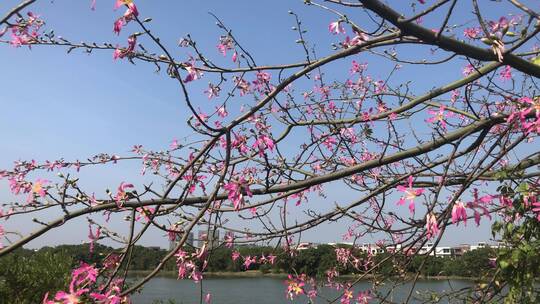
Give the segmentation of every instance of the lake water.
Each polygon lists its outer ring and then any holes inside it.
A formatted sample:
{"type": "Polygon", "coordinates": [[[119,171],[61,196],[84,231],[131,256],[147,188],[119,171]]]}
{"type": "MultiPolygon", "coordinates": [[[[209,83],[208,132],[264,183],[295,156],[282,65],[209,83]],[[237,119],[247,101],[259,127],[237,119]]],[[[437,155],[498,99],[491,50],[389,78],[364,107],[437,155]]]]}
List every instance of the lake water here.
{"type": "MultiPolygon", "coordinates": [[[[264,277],[255,277],[253,278],[205,278],[202,284],[204,295],[208,292],[212,294],[212,304],[240,304],[307,303],[307,298],[303,295],[293,302],[285,298],[286,286],[283,279],[264,277]]],[[[199,304],[201,285],[189,280],[177,280],[173,278],[157,277],[148,282],[142,292],[132,296],[133,303],[140,304],[151,303],[156,300],[174,299],[177,304],[199,304]]],[[[425,291],[446,292],[463,288],[471,285],[472,281],[460,280],[420,280],[415,287],[415,291],[425,291]]],[[[395,289],[392,295],[392,300],[399,303],[405,299],[409,291],[411,284],[406,284],[395,289]]],[[[333,299],[339,295],[335,290],[324,287],[319,289],[322,296],[333,299]]],[[[357,283],[354,288],[356,292],[368,289],[372,286],[369,281],[357,283]]],[[[314,303],[328,303],[323,299],[317,299],[314,303]]],[[[379,290],[389,290],[390,286],[383,286],[379,290]]],[[[449,303],[443,301],[439,303],[449,303]]],[[[339,300],[335,303],[339,304],[339,300]]]]}

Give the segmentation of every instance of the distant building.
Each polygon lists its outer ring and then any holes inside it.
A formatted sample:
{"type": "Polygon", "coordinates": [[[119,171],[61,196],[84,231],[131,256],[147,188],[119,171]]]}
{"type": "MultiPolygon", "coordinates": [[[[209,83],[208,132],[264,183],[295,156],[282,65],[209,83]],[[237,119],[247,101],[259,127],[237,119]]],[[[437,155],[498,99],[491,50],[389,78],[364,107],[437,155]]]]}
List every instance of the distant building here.
{"type": "MultiPolygon", "coordinates": [[[[181,240],[184,234],[182,233],[177,233],[174,240],[170,240],[169,243],[169,250],[172,250],[177,247],[178,244],[181,240]]],[[[193,246],[194,239],[194,235],[191,231],[188,235],[186,242],[183,244],[186,245],[193,246]]]]}
{"type": "Polygon", "coordinates": [[[198,246],[199,248],[203,246],[205,242],[209,243],[207,245],[209,249],[215,248],[215,247],[219,246],[220,236],[220,231],[217,229],[210,229],[209,234],[210,232],[210,237],[208,237],[208,230],[199,230],[198,235],[198,246]]]}
{"type": "Polygon", "coordinates": [[[479,242],[479,243],[476,244],[478,245],[472,245],[470,246],[470,250],[475,250],[477,249],[489,247],[487,244],[488,243],[483,242],[479,242]]]}
{"type": "MultiPolygon", "coordinates": [[[[445,257],[451,257],[460,256],[469,251],[484,248],[504,248],[506,244],[499,242],[496,244],[490,245],[485,242],[480,242],[475,245],[463,244],[456,246],[434,246],[434,243],[427,243],[421,247],[408,248],[402,253],[407,254],[414,254],[445,257]]],[[[403,248],[401,244],[394,246],[384,246],[376,244],[363,243],[362,245],[356,244],[354,247],[367,254],[375,255],[386,252],[391,253],[401,251],[403,248]]],[[[350,246],[354,244],[350,243],[327,243],[328,245],[336,247],[339,245],[343,245],[350,246]]],[[[303,247],[308,246],[303,244],[310,244],[308,243],[302,243],[298,245],[303,247]]]]}
{"type": "Polygon", "coordinates": [[[434,255],[437,256],[449,257],[453,255],[452,248],[448,246],[437,246],[434,251],[434,255]]]}
{"type": "Polygon", "coordinates": [[[319,248],[318,247],[318,244],[309,242],[301,242],[303,243],[299,243],[296,248],[298,250],[315,249],[319,248]]]}
{"type": "Polygon", "coordinates": [[[460,244],[462,245],[454,246],[452,248],[452,252],[454,256],[461,256],[465,253],[471,250],[471,246],[468,244],[460,244]]]}

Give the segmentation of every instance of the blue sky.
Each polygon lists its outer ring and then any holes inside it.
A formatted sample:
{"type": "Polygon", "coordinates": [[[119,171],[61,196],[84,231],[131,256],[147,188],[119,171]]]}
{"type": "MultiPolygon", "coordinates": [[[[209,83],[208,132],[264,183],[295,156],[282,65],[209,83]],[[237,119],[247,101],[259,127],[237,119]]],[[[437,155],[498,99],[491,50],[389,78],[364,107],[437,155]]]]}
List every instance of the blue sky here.
{"type": "MultiPolygon", "coordinates": [[[[3,59],[0,77],[1,89],[0,134],[2,138],[0,145],[0,168],[10,168],[14,160],[23,159],[50,160],[62,157],[69,160],[85,158],[101,152],[125,155],[135,143],[156,150],[166,148],[173,138],[181,138],[193,134],[185,125],[188,113],[176,82],[163,73],[155,73],[152,65],[139,62],[134,66],[126,61],[113,61],[111,51],[97,51],[89,55],[77,50],[68,55],[62,48],[53,47],[15,48],[1,44],[0,55],[3,59]]],[[[230,27],[241,42],[255,57],[258,64],[275,64],[301,61],[304,57],[299,45],[294,43],[297,38],[295,32],[291,30],[295,20],[286,12],[290,9],[299,14],[307,29],[309,39],[315,42],[320,56],[331,53],[330,43],[336,40],[327,30],[328,23],[337,19],[332,15],[317,8],[304,6],[302,1],[136,1],[143,17],[152,17],[151,28],[180,59],[186,59],[185,51],[176,46],[179,39],[189,32],[201,49],[218,62],[227,62],[215,50],[220,32],[209,12],[215,13],[230,27]]],[[[89,9],[90,1],[40,1],[30,9],[47,21],[47,28],[72,41],[103,42],[125,45],[128,34],[137,30],[131,23],[119,37],[112,33],[112,23],[124,10],[112,11],[113,1],[98,0],[96,12],[89,9]]],[[[137,175],[140,169],[139,163],[122,165],[102,171],[90,170],[82,174],[81,180],[90,189],[102,192],[105,187],[113,187],[130,176],[137,175]]],[[[419,68],[415,78],[408,75],[419,95],[424,90],[440,85],[461,75],[461,67],[449,66],[447,75],[430,75],[428,68],[419,68]]],[[[86,223],[71,224],[68,235],[62,228],[32,243],[30,247],[63,243],[78,243],[86,240],[86,223]]],[[[489,238],[488,225],[476,231],[452,228],[445,243],[476,242],[489,238]]],[[[344,232],[343,226],[333,226],[305,236],[310,241],[337,241],[344,232]]],[[[389,67],[379,60],[371,58],[370,69],[375,76],[384,76],[389,67]]],[[[144,240],[143,244],[166,246],[166,239],[157,232],[144,240]]],[[[208,82],[204,79],[190,86],[196,98],[207,99],[200,93],[208,82]]],[[[5,181],[0,181],[0,200],[12,199],[5,181]]],[[[0,2],[0,15],[19,1],[9,0],[0,2]]],[[[330,72],[348,68],[348,62],[338,62],[330,72]]],[[[25,223],[16,228],[29,232],[25,223]]],[[[430,50],[423,50],[427,56],[430,50]]],[[[120,223],[112,223],[119,228],[120,223]]]]}

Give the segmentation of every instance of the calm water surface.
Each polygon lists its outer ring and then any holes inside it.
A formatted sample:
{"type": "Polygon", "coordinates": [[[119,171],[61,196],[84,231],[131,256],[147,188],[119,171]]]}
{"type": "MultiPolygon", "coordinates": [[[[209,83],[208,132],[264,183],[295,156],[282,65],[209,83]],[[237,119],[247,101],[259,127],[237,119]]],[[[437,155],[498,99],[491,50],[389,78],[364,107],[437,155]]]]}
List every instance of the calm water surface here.
{"type": "MultiPolygon", "coordinates": [[[[286,288],[283,279],[262,277],[254,278],[206,278],[202,284],[204,292],[212,293],[212,304],[240,304],[301,303],[307,303],[305,295],[294,301],[285,300],[285,292],[286,288]]],[[[198,304],[200,295],[200,285],[190,280],[177,280],[173,278],[157,277],[147,283],[141,293],[133,295],[132,299],[135,304],[142,304],[151,303],[156,300],[174,299],[179,304],[198,304]]],[[[455,290],[472,285],[470,281],[460,280],[426,280],[417,282],[414,291],[434,291],[439,292],[455,290]]],[[[393,301],[398,302],[403,301],[408,293],[410,285],[405,285],[395,288],[393,295],[393,301]]],[[[354,289],[356,292],[369,289],[372,284],[368,281],[356,284],[354,289]]],[[[320,293],[324,296],[330,298],[339,295],[336,291],[326,288],[321,288],[320,293]]],[[[390,286],[382,286],[380,291],[389,290],[390,286]]],[[[318,299],[315,303],[325,303],[324,299],[318,299]]]]}

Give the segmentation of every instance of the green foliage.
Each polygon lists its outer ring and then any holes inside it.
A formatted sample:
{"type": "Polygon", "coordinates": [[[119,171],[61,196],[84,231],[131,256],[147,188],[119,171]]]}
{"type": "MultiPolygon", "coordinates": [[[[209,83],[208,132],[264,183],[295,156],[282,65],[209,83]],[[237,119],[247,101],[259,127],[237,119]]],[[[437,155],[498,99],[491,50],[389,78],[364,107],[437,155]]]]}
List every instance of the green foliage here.
{"type": "Polygon", "coordinates": [[[508,292],[505,298],[505,303],[538,303],[540,299],[538,288],[538,279],[540,276],[540,222],[536,217],[534,213],[530,212],[531,206],[526,201],[533,200],[532,194],[528,184],[522,183],[514,191],[508,187],[501,187],[500,189],[503,194],[508,197],[513,197],[512,206],[507,209],[505,213],[505,221],[499,221],[494,224],[492,228],[494,235],[499,233],[506,246],[500,250],[497,259],[498,270],[495,279],[495,289],[498,291],[502,290],[504,286],[508,286],[508,292]]]}
{"type": "Polygon", "coordinates": [[[41,303],[43,296],[48,292],[53,293],[64,288],[68,284],[72,267],[73,261],[71,257],[63,251],[53,252],[46,250],[40,251],[35,253],[29,250],[22,249],[8,255],[0,259],[0,299],[3,299],[4,303],[41,303]]]}
{"type": "MultiPolygon", "coordinates": [[[[12,303],[39,303],[46,292],[53,293],[60,289],[64,289],[69,283],[69,278],[72,268],[83,262],[99,265],[103,257],[113,252],[120,253],[118,249],[97,245],[91,255],[87,245],[63,245],[54,248],[46,247],[37,251],[21,250],[0,259],[0,299],[13,299],[12,303]]],[[[407,273],[412,274],[419,273],[424,276],[452,276],[469,277],[492,276],[496,270],[490,265],[490,259],[499,255],[499,265],[506,265],[499,276],[514,285],[534,282],[534,274],[538,275],[538,260],[534,251],[540,245],[536,243],[530,244],[526,242],[514,249],[506,249],[500,252],[490,248],[483,248],[467,252],[460,257],[415,256],[410,260],[404,256],[381,253],[373,257],[372,265],[379,264],[374,274],[383,278],[396,277],[407,273]],[[530,267],[536,271],[525,272],[521,275],[517,273],[524,267],[530,267]]],[[[240,260],[232,261],[232,250],[238,250],[242,256],[266,256],[271,253],[278,256],[275,265],[253,263],[248,270],[258,270],[264,273],[303,273],[315,277],[323,278],[328,270],[334,268],[343,275],[359,272],[350,265],[344,266],[338,263],[336,259],[335,247],[328,245],[319,245],[318,247],[299,251],[296,256],[292,257],[281,249],[269,247],[258,247],[216,248],[210,252],[206,272],[240,272],[246,270],[240,260]]],[[[163,249],[135,246],[131,258],[131,270],[151,270],[168,252],[163,249]]],[[[362,261],[366,259],[365,253],[353,249],[353,255],[362,261]]],[[[165,270],[176,271],[175,261],[173,259],[165,265],[165,270]]],[[[524,295],[511,293],[514,299],[521,299],[524,295]]],[[[506,225],[504,229],[517,229],[515,225],[506,225]]]]}

